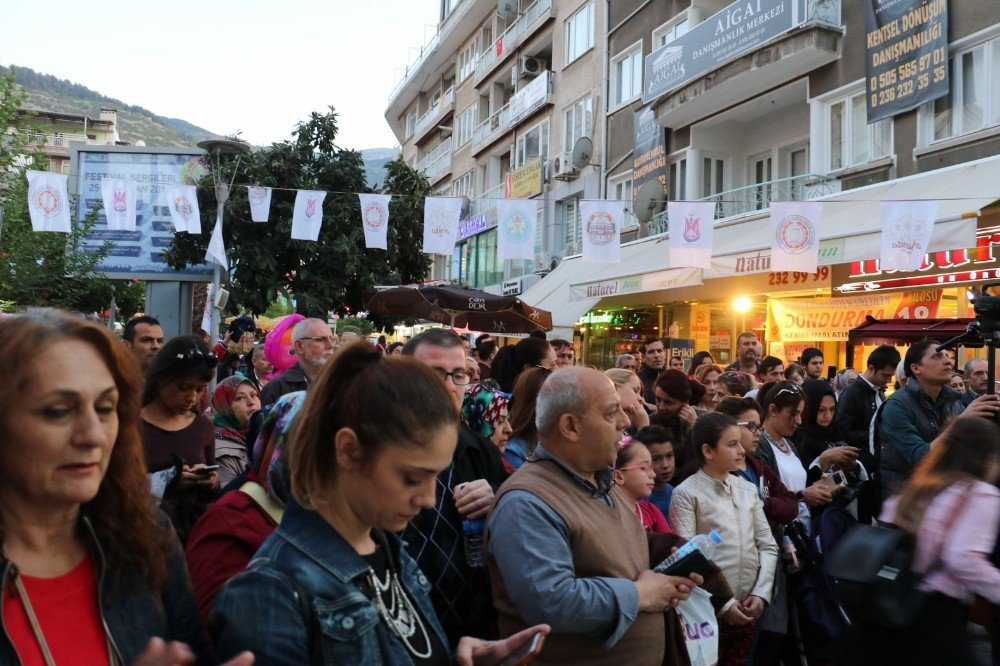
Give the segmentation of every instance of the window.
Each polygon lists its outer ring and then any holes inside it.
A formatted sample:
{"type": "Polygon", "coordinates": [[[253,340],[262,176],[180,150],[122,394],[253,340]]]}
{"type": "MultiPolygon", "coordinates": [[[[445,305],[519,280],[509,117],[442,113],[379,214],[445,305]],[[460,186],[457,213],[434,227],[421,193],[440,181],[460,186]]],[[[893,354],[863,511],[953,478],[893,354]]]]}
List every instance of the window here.
{"type": "Polygon", "coordinates": [[[473,171],[471,170],[453,181],[451,195],[455,197],[462,196],[472,198],[474,194],[473,189],[473,171]]]}
{"type": "Polygon", "coordinates": [[[617,107],[638,97],[642,94],[643,61],[642,56],[642,43],[639,42],[628,49],[626,53],[616,56],[612,62],[612,106],[617,107]]]}
{"type": "Polygon", "coordinates": [[[627,202],[626,209],[622,225],[624,227],[629,227],[638,224],[638,221],[631,212],[633,196],[633,184],[632,171],[624,175],[619,175],[609,179],[607,191],[607,198],[611,200],[627,202]]]}
{"type": "Polygon", "coordinates": [[[724,175],[725,165],[724,160],[716,158],[704,157],[702,167],[702,197],[708,197],[719,194],[724,191],[724,175]]]}
{"type": "Polygon", "coordinates": [[[573,246],[566,249],[567,254],[575,254],[581,252],[582,233],[579,203],[578,199],[570,199],[562,203],[562,219],[564,230],[564,238],[567,246],[573,246]]]}
{"type": "Polygon", "coordinates": [[[518,136],[516,143],[514,157],[514,169],[518,168],[538,157],[548,157],[549,119],[546,120],[518,136]]]}
{"type": "Polygon", "coordinates": [[[884,119],[870,125],[867,122],[865,92],[862,90],[844,98],[828,103],[826,117],[827,134],[825,143],[829,156],[827,168],[832,171],[862,164],[889,156],[892,150],[891,129],[891,119],[884,119]]]}
{"type": "Polygon", "coordinates": [[[668,169],[668,178],[669,200],[676,201],[686,200],[686,189],[687,163],[685,157],[677,160],[670,162],[668,169]]]}
{"type": "Polygon", "coordinates": [[[463,145],[471,139],[476,122],[476,105],[474,104],[458,115],[455,121],[455,147],[463,145]]]}
{"type": "Polygon", "coordinates": [[[478,50],[476,41],[472,41],[460,54],[458,60],[458,81],[462,82],[475,71],[476,62],[478,58],[478,50]]]}
{"type": "Polygon", "coordinates": [[[565,111],[563,151],[568,152],[572,150],[576,141],[583,136],[589,136],[593,121],[593,99],[589,97],[579,101],[565,111]]]}
{"type": "Polygon", "coordinates": [[[930,103],[922,110],[925,140],[921,142],[926,144],[958,137],[994,126],[1000,125],[1000,82],[995,79],[1000,76],[1000,37],[977,45],[955,54],[950,61],[951,90],[949,94],[930,103]]]}
{"type": "Polygon", "coordinates": [[[594,46],[594,7],[592,2],[588,2],[567,20],[565,26],[565,63],[568,64],[575,60],[588,50],[594,46]]]}
{"type": "Polygon", "coordinates": [[[415,106],[406,116],[405,131],[405,135],[404,139],[409,139],[415,132],[417,117],[417,110],[415,106]]]}
{"type": "Polygon", "coordinates": [[[654,50],[663,46],[681,36],[688,31],[690,26],[687,11],[684,11],[653,31],[652,36],[652,47],[654,50]]]}

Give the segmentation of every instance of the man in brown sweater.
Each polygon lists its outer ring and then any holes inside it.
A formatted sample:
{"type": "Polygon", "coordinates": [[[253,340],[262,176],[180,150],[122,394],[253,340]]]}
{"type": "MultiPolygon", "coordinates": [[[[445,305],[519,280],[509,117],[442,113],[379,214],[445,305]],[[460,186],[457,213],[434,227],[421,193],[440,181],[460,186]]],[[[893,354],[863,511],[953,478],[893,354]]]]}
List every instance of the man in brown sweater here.
{"type": "Polygon", "coordinates": [[[692,579],[665,576],[651,571],[647,535],[623,493],[612,481],[611,472],[622,431],[629,423],[612,383],[600,373],[586,368],[565,368],[549,377],[537,398],[536,421],[541,442],[534,456],[500,487],[487,526],[488,563],[501,636],[507,636],[536,623],[551,624],[551,630],[537,663],[660,665],[663,661],[665,638],[664,610],[687,598],[700,576],[692,579]]]}

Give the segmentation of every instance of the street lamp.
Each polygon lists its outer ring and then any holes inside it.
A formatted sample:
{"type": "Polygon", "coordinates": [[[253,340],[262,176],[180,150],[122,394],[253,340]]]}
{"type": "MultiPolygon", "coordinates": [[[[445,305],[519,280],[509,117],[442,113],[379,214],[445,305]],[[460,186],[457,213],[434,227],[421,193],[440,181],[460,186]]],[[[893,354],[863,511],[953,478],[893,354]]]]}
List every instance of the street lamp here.
{"type": "MultiPolygon", "coordinates": [[[[221,154],[236,154],[240,156],[249,151],[250,147],[246,142],[230,140],[208,140],[197,143],[198,147],[203,149],[209,157],[209,165],[212,176],[217,202],[216,226],[221,234],[225,204],[228,199],[231,187],[238,169],[239,157],[233,171],[233,176],[228,184],[221,180],[220,159],[221,154]]],[[[212,300],[210,307],[211,325],[210,337],[213,343],[217,340],[220,324],[220,304],[216,302],[220,291],[222,266],[216,262],[214,270],[212,287],[210,296],[212,300]]]]}

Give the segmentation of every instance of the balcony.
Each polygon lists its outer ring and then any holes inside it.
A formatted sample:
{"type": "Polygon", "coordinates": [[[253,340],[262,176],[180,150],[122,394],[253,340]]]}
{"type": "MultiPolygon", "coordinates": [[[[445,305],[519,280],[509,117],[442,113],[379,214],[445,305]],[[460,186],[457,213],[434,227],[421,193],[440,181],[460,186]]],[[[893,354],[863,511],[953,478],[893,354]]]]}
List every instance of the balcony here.
{"type": "Polygon", "coordinates": [[[474,85],[478,87],[484,78],[494,71],[495,67],[502,61],[515,52],[520,45],[533,34],[542,23],[551,17],[552,0],[537,0],[525,10],[512,25],[508,27],[505,31],[477,61],[474,76],[474,85]]]}
{"type": "Polygon", "coordinates": [[[496,207],[496,200],[504,198],[504,184],[502,183],[487,191],[481,195],[472,199],[470,207],[470,216],[487,215],[490,211],[496,207]]]}
{"type": "Polygon", "coordinates": [[[841,0],[774,0],[783,10],[754,31],[752,38],[739,38],[738,30],[747,26],[737,23],[719,35],[715,27],[724,23],[746,3],[740,0],[731,5],[648,56],[645,63],[643,100],[653,104],[657,124],[674,129],[685,127],[722,111],[732,105],[734,99],[743,100],[750,99],[801,77],[840,58],[843,45],[843,31],[841,27],[841,0]]]}
{"type": "Polygon", "coordinates": [[[444,119],[447,114],[454,111],[455,99],[454,87],[452,86],[438,99],[436,103],[417,119],[413,140],[418,144],[423,143],[431,134],[430,130],[435,129],[439,123],[444,119]]]}
{"type": "Polygon", "coordinates": [[[421,160],[417,163],[416,168],[419,171],[423,171],[431,184],[434,184],[450,171],[452,152],[452,138],[448,138],[432,150],[421,160]]]}
{"type": "Polygon", "coordinates": [[[472,152],[474,156],[482,149],[489,145],[492,141],[506,133],[510,125],[510,103],[495,112],[488,118],[477,126],[473,131],[472,142],[472,152]]]}
{"type": "MultiPolygon", "coordinates": [[[[840,192],[840,184],[837,179],[813,174],[804,175],[775,180],[734,189],[700,199],[700,201],[715,201],[715,219],[719,220],[769,210],[771,201],[804,201],[840,192]]],[[[646,233],[640,233],[641,237],[655,236],[668,232],[668,221],[667,210],[654,216],[646,226],[646,233]]]]}
{"type": "Polygon", "coordinates": [[[414,61],[406,67],[402,78],[393,89],[388,98],[388,104],[390,105],[416,76],[422,66],[439,45],[441,38],[441,33],[439,29],[419,50],[418,54],[414,61]]]}

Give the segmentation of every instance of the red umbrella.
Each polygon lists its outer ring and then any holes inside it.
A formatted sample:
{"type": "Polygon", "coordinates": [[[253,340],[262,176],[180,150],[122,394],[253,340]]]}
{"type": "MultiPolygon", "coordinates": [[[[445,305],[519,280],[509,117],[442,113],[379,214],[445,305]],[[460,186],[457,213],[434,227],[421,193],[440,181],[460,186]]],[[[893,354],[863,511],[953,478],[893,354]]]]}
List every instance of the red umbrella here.
{"type": "Polygon", "coordinates": [[[537,329],[548,331],[552,328],[551,312],[535,308],[512,296],[499,296],[482,291],[458,286],[402,286],[383,290],[375,294],[367,303],[367,309],[374,313],[404,317],[414,317],[478,331],[501,334],[510,333],[528,333],[537,329]]]}

